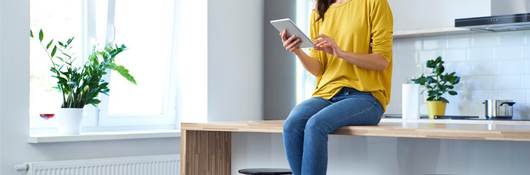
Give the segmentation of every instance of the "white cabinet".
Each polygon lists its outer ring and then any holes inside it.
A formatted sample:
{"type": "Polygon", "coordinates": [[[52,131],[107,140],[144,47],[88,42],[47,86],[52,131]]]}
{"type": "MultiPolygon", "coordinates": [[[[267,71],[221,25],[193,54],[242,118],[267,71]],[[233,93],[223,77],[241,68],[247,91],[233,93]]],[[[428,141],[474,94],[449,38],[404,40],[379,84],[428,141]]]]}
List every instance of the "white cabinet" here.
{"type": "Polygon", "coordinates": [[[394,17],[395,33],[398,37],[402,36],[431,34],[463,31],[463,29],[454,29],[454,20],[457,18],[461,18],[485,16],[489,16],[491,13],[491,0],[388,0],[392,8],[394,17]]]}

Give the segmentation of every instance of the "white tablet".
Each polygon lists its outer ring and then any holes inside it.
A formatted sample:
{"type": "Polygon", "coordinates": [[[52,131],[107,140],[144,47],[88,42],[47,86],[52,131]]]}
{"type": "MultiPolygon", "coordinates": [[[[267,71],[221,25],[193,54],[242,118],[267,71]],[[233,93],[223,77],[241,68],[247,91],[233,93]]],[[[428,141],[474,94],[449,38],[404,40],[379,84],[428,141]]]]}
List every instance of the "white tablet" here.
{"type": "Polygon", "coordinates": [[[295,24],[291,19],[287,18],[283,19],[274,20],[270,21],[273,26],[280,32],[287,30],[287,31],[290,35],[294,35],[298,37],[302,40],[301,46],[299,47],[304,48],[308,48],[313,47],[313,43],[310,38],[301,31],[295,24]]]}

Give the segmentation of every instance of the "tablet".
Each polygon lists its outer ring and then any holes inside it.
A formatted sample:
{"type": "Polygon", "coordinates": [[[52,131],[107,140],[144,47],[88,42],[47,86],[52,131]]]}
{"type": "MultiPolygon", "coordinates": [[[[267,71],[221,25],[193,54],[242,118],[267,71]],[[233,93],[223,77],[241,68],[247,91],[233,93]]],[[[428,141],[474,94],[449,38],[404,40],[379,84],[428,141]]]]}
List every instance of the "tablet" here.
{"type": "Polygon", "coordinates": [[[301,31],[295,24],[291,19],[287,18],[283,19],[274,20],[270,21],[273,26],[280,32],[284,31],[285,29],[290,35],[294,35],[296,36],[302,40],[301,42],[302,42],[300,46],[302,48],[308,48],[313,47],[313,43],[310,38],[301,31]]]}

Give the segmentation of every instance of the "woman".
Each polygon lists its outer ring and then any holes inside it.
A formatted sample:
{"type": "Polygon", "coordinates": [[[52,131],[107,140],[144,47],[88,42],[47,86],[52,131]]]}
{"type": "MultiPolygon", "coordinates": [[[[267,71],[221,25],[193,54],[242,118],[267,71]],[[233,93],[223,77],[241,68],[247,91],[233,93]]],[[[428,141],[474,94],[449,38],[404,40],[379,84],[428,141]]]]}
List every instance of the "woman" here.
{"type": "Polygon", "coordinates": [[[284,124],[284,144],[289,163],[295,175],[325,175],[327,168],[327,146],[328,134],[343,126],[352,125],[377,125],[389,101],[390,95],[392,67],[392,49],[393,17],[387,0],[317,0],[315,8],[312,13],[310,23],[310,34],[314,41],[314,48],[307,54],[299,48],[301,40],[285,31],[280,33],[285,48],[296,55],[308,72],[316,76],[317,80],[316,88],[313,93],[313,97],[299,104],[292,110],[284,124]]]}

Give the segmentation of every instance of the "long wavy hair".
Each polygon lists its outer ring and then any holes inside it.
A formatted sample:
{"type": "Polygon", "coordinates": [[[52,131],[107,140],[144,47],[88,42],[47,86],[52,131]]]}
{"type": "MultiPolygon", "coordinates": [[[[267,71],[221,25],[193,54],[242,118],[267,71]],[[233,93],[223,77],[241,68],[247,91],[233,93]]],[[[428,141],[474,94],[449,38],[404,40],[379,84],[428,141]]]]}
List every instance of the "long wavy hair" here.
{"type": "Polygon", "coordinates": [[[319,17],[318,15],[317,21],[320,20],[324,21],[324,15],[331,5],[332,4],[336,2],[336,0],[315,0],[317,1],[317,5],[316,9],[318,12],[319,17]]]}

